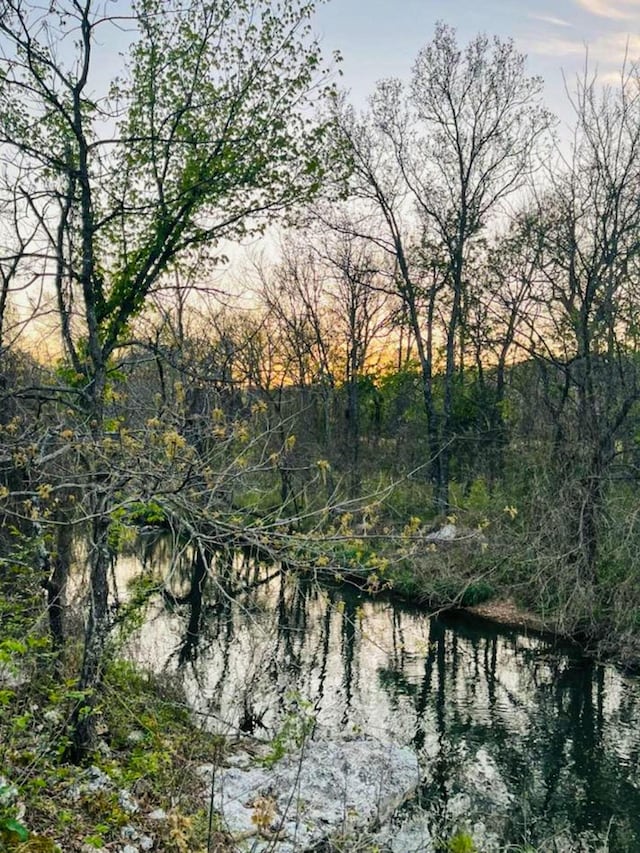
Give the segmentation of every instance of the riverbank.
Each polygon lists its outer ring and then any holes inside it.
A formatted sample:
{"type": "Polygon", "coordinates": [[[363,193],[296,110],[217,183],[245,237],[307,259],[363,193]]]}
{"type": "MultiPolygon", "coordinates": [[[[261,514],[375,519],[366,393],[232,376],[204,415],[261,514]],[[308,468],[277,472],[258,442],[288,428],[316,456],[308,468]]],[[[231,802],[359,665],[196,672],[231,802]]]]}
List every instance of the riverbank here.
{"type": "MultiPolygon", "coordinates": [[[[0,684],[0,742],[0,850],[27,853],[87,853],[101,849],[119,853],[140,853],[152,850],[168,853],[196,853],[206,849],[209,821],[203,781],[197,772],[198,765],[219,755],[226,746],[222,740],[196,725],[177,682],[166,675],[156,676],[123,661],[112,662],[107,669],[97,712],[99,739],[81,767],[65,761],[68,726],[76,696],[72,680],[59,679],[40,667],[33,655],[25,654],[20,662],[22,674],[0,684]]],[[[211,839],[219,853],[226,850],[224,833],[212,832],[211,839]]]]}
{"type": "Polygon", "coordinates": [[[394,600],[423,607],[431,612],[462,610],[493,624],[574,643],[587,655],[599,660],[608,660],[630,672],[640,672],[640,612],[637,589],[629,590],[605,576],[591,583],[567,584],[560,576],[554,579],[540,569],[536,562],[505,535],[504,530],[493,531],[447,522],[439,526],[422,525],[417,518],[402,532],[387,536],[371,533],[366,539],[356,538],[338,548],[336,564],[320,571],[321,576],[351,583],[375,595],[388,595],[394,600]]]}

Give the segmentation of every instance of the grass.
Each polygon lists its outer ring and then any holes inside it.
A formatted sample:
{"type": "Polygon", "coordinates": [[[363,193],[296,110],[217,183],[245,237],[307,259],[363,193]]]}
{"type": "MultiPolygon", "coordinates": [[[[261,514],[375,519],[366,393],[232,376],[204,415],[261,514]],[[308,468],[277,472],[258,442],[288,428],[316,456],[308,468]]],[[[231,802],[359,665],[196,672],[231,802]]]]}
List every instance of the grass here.
{"type": "MultiPolygon", "coordinates": [[[[123,828],[134,826],[138,834],[153,837],[155,848],[171,853],[197,853],[206,849],[208,818],[203,782],[195,770],[200,763],[216,761],[223,748],[221,740],[195,726],[179,689],[170,679],[139,671],[127,662],[113,661],[106,670],[101,701],[96,713],[100,740],[87,762],[91,771],[65,762],[64,754],[67,741],[67,724],[74,699],[73,683],[55,680],[48,669],[40,667],[28,684],[2,691],[4,701],[0,709],[0,774],[4,779],[5,798],[0,792],[0,851],[13,850],[31,853],[61,850],[72,853],[90,848],[105,849],[118,842],[124,845],[123,828]],[[161,808],[167,819],[156,820],[148,816],[161,808]],[[91,785],[92,774],[100,782],[91,785]]],[[[222,851],[226,842],[220,834],[215,849],[222,851]]]]}

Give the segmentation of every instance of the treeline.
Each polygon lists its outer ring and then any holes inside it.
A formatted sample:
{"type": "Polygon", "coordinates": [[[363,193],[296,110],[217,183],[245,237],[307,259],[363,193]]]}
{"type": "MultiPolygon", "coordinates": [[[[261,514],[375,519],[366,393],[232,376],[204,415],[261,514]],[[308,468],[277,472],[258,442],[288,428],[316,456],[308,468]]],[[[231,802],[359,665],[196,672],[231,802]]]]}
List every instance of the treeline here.
{"type": "Polygon", "coordinates": [[[333,87],[309,28],[310,6],[290,1],[279,16],[265,0],[261,26],[251,22],[254,3],[141,3],[134,13],[138,37],[131,49],[127,74],[102,93],[91,80],[95,32],[113,26],[88,1],[45,14],[15,0],[1,19],[0,139],[4,155],[0,318],[3,631],[17,633],[39,620],[44,586],[53,657],[63,667],[69,644],[66,601],[74,538],[87,539],[86,600],[68,754],[79,761],[94,743],[96,702],[109,638],[117,621],[110,598],[112,561],[139,524],[159,524],[192,547],[200,574],[220,545],[240,544],[317,569],[349,562],[379,575],[389,562],[409,573],[428,551],[430,559],[485,580],[490,594],[512,593],[591,641],[607,636],[630,657],[637,653],[638,603],[636,467],[638,414],[637,286],[640,249],[640,77],[628,66],[614,90],[586,77],[575,85],[573,133],[565,139],[542,104],[542,87],[511,42],[479,36],[464,48],[443,24],[417,58],[410,83],[381,82],[361,115],[333,87]],[[288,227],[276,262],[258,262],[243,280],[244,308],[219,286],[220,242],[258,234],[284,214],[288,227]],[[440,553],[425,535],[449,519],[472,547],[440,553]],[[80,33],[73,61],[53,51],[50,30],[71,25],[80,33]],[[60,357],[38,358],[37,335],[56,329],[60,357]]]}

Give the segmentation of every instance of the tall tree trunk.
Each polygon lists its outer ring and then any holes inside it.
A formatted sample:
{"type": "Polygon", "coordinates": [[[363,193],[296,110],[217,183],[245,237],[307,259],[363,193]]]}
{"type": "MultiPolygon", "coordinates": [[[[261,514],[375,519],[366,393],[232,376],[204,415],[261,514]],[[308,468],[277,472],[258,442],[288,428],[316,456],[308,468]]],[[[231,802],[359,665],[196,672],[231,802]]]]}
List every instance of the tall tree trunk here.
{"type": "MultiPolygon", "coordinates": [[[[83,659],[78,685],[82,698],[77,702],[72,715],[71,726],[72,730],[70,751],[72,759],[77,763],[84,761],[89,755],[96,741],[96,723],[94,710],[103,673],[105,647],[110,627],[108,606],[109,588],[109,573],[112,558],[108,539],[111,522],[112,487],[102,470],[96,470],[95,460],[99,455],[85,457],[89,473],[87,487],[89,493],[88,506],[91,522],[89,562],[89,605],[85,630],[83,659]]],[[[93,374],[87,404],[93,444],[96,448],[102,445],[104,434],[104,405],[107,380],[106,361],[97,342],[92,348],[93,374]]]]}
{"type": "Polygon", "coordinates": [[[443,408],[441,436],[440,465],[440,473],[439,488],[436,497],[436,509],[440,512],[445,512],[449,509],[450,501],[449,491],[450,487],[450,467],[451,449],[454,438],[452,425],[453,419],[454,388],[456,379],[455,362],[456,343],[460,324],[462,305],[462,258],[461,253],[456,259],[457,267],[454,272],[453,293],[453,301],[447,331],[445,373],[444,377],[443,408]]]}
{"type": "Polygon", "coordinates": [[[105,497],[96,491],[95,511],[92,524],[89,587],[89,608],[85,632],[84,651],[78,689],[82,696],[77,702],[72,715],[72,731],[70,755],[74,762],[80,763],[88,758],[96,740],[96,721],[94,712],[97,692],[103,675],[104,651],[109,629],[108,608],[110,554],[108,546],[108,534],[110,523],[105,497]]]}
{"type": "Polygon", "coordinates": [[[46,586],[47,592],[47,603],[50,632],[54,649],[59,657],[63,652],[65,640],[64,615],[66,603],[66,591],[71,562],[73,538],[73,526],[68,519],[62,519],[56,531],[56,545],[49,578],[46,586]]]}
{"type": "Polygon", "coordinates": [[[360,432],[358,386],[358,369],[356,348],[354,344],[349,355],[349,374],[347,378],[347,430],[351,472],[350,481],[350,493],[353,498],[357,497],[360,487],[360,472],[359,468],[360,454],[360,432]]]}

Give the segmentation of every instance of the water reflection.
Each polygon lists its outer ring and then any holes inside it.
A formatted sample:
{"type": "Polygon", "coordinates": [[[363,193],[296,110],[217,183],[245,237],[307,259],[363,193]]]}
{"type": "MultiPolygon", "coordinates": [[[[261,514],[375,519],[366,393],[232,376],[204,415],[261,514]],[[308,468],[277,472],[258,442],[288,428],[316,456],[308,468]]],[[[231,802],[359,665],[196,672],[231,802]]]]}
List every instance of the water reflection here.
{"type": "Polygon", "coordinates": [[[511,796],[512,805],[504,828],[505,840],[538,842],[561,828],[576,838],[587,831],[602,839],[608,837],[611,850],[640,850],[640,682],[545,641],[456,619],[446,619],[296,578],[292,575],[257,568],[254,562],[238,555],[185,554],[164,573],[167,592],[152,603],[150,617],[134,641],[131,652],[140,662],[153,668],[181,671],[189,701],[208,726],[228,732],[240,729],[267,736],[276,731],[293,691],[314,704],[318,734],[354,732],[414,745],[422,759],[425,780],[420,795],[423,805],[437,803],[443,814],[456,791],[453,769],[481,747],[489,754],[511,796]]]}

